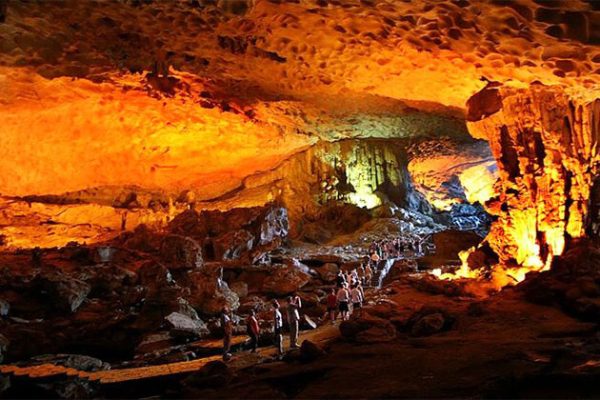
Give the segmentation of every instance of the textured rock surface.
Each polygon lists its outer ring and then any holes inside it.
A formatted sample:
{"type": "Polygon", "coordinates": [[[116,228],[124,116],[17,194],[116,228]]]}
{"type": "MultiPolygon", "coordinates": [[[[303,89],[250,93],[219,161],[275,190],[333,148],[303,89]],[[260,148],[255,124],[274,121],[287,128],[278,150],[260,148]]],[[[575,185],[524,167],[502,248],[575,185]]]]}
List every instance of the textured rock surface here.
{"type": "Polygon", "coordinates": [[[161,244],[160,252],[167,265],[170,269],[192,269],[202,267],[203,261],[201,247],[196,241],[190,238],[176,235],[169,235],[164,238],[161,244]]]}
{"type": "MultiPolygon", "coordinates": [[[[406,138],[418,136],[449,136],[465,129],[460,120],[468,99],[491,81],[518,88],[536,82],[556,85],[591,99],[598,97],[600,54],[598,47],[598,12],[593,3],[582,1],[540,3],[530,0],[472,2],[467,0],[438,2],[357,1],[276,1],[160,2],[132,1],[82,2],[68,0],[57,2],[3,2],[0,31],[0,98],[3,127],[0,163],[0,189],[7,196],[39,196],[15,203],[3,198],[2,230],[12,247],[59,246],[71,241],[104,241],[114,230],[131,229],[141,223],[163,225],[192,204],[219,200],[221,208],[256,205],[287,195],[285,185],[252,185],[251,175],[272,170],[293,155],[318,142],[350,138],[406,138]]],[[[368,174],[350,167],[349,181],[357,188],[354,201],[366,205],[376,200],[367,188],[381,183],[381,171],[368,174]]],[[[467,117],[475,119],[498,111],[498,95],[485,91],[467,117]]],[[[383,150],[373,154],[354,154],[355,165],[361,167],[372,162],[379,170],[393,165],[393,159],[383,150]]],[[[490,181],[487,164],[460,171],[460,178],[490,181]]],[[[431,189],[451,190],[453,186],[434,179],[431,189]]],[[[324,238],[327,234],[312,228],[310,236],[324,238]]],[[[293,218],[302,209],[290,210],[293,218]]],[[[388,172],[391,183],[398,179],[388,172]]],[[[433,181],[424,179],[422,187],[433,181]]]]}
{"type": "Polygon", "coordinates": [[[263,283],[263,291],[277,296],[282,296],[294,293],[308,283],[310,279],[310,275],[298,268],[290,265],[285,265],[274,270],[263,283]]]}
{"type": "Polygon", "coordinates": [[[583,236],[588,222],[588,203],[594,178],[598,172],[599,158],[597,147],[600,136],[600,100],[591,101],[575,96],[570,96],[559,88],[533,84],[529,89],[517,89],[503,88],[498,92],[503,104],[497,112],[478,121],[468,122],[470,132],[477,137],[487,139],[498,164],[500,179],[498,183],[499,196],[486,205],[487,210],[498,218],[492,225],[487,241],[504,265],[517,264],[527,267],[516,278],[520,280],[528,269],[538,270],[549,266],[552,256],[561,254],[570,239],[583,236]]]}

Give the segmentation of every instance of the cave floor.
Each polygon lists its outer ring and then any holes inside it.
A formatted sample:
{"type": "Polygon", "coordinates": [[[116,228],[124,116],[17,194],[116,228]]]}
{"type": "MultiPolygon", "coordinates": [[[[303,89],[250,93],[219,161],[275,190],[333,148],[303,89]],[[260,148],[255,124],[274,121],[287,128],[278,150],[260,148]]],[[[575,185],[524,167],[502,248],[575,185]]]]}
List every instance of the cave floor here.
{"type": "MultiPolygon", "coordinates": [[[[484,301],[425,293],[403,282],[398,281],[371,297],[371,303],[365,310],[385,318],[399,319],[407,318],[423,306],[442,308],[456,320],[449,331],[425,337],[414,337],[408,334],[401,334],[393,340],[360,344],[335,336],[320,341],[328,353],[318,360],[308,363],[275,361],[243,354],[230,364],[237,375],[227,387],[208,389],[186,386],[182,394],[187,397],[242,398],[284,397],[301,398],[358,398],[508,397],[598,397],[600,389],[596,382],[599,374],[600,344],[596,335],[597,324],[577,321],[555,308],[531,304],[521,299],[519,294],[510,289],[484,301]]],[[[331,324],[302,336],[300,341],[321,336],[320,331],[331,332],[331,324]]]]}
{"type": "MultiPolygon", "coordinates": [[[[442,310],[454,320],[450,329],[430,336],[417,337],[401,330],[396,337],[359,343],[343,337],[337,325],[324,324],[315,330],[301,332],[300,341],[309,340],[324,348],[326,354],[316,360],[304,363],[292,360],[276,361],[274,347],[261,348],[257,355],[240,350],[227,365],[234,376],[227,384],[197,387],[184,379],[211,361],[220,360],[220,355],[192,361],[126,369],[116,369],[94,373],[79,373],[75,371],[58,371],[61,367],[46,366],[18,372],[11,366],[3,366],[0,372],[18,375],[32,375],[34,379],[40,379],[49,371],[73,376],[77,375],[100,384],[100,393],[107,397],[143,397],[151,395],[194,398],[354,398],[517,397],[599,397],[600,389],[596,382],[600,374],[600,341],[596,333],[598,324],[577,321],[556,308],[532,304],[522,299],[517,290],[509,289],[484,300],[433,294],[414,285],[414,280],[399,278],[380,290],[370,288],[365,312],[387,320],[398,321],[406,320],[424,306],[442,310]]],[[[212,346],[219,346],[220,341],[213,341],[212,346]]]]}

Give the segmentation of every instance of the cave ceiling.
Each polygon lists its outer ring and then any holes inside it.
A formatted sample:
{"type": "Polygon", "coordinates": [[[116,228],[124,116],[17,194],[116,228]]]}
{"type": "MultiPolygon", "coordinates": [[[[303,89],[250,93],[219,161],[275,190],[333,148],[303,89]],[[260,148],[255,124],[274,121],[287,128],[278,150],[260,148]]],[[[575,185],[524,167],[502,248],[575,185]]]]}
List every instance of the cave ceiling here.
{"type": "Polygon", "coordinates": [[[0,139],[0,194],[11,196],[57,194],[91,188],[135,186],[176,192],[193,187],[201,200],[219,196],[238,186],[245,176],[274,168],[287,158],[321,140],[349,138],[398,138],[422,135],[466,135],[464,120],[467,100],[491,82],[521,89],[533,82],[561,86],[574,97],[597,98],[600,86],[600,14],[596,3],[581,1],[403,1],[349,0],[145,1],[4,1],[5,17],[0,26],[0,116],[3,124],[0,139]]]}

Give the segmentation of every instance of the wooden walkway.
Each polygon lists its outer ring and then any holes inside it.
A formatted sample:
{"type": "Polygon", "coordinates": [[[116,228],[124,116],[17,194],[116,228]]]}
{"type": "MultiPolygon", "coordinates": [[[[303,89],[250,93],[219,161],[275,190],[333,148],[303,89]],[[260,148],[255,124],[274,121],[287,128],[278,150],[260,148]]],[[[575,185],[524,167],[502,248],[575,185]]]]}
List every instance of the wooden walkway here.
{"type": "MultiPolygon", "coordinates": [[[[110,384],[193,372],[198,370],[209,362],[222,359],[221,354],[190,361],[140,367],[98,371],[92,372],[82,371],[67,367],[47,363],[39,365],[22,367],[14,365],[0,365],[0,374],[11,376],[27,378],[34,380],[75,377],[102,384],[110,384]]],[[[300,343],[304,338],[316,342],[325,342],[339,336],[338,326],[326,325],[311,331],[307,331],[300,335],[300,343]]],[[[216,340],[202,343],[198,341],[198,347],[209,348],[220,348],[223,342],[216,340]]],[[[276,351],[274,346],[259,349],[258,354],[262,356],[274,356],[276,351]]],[[[232,341],[234,345],[244,343],[246,336],[235,336],[232,341]]],[[[284,343],[285,349],[290,346],[286,337],[284,343]]],[[[234,352],[234,359],[238,357],[234,352]]]]}

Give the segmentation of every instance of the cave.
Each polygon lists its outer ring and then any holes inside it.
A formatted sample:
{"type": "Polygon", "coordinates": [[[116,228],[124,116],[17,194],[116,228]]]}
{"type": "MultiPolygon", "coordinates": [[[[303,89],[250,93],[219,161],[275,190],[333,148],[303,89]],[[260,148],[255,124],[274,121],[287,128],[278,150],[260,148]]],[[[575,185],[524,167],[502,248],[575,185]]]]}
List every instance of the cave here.
{"type": "Polygon", "coordinates": [[[600,9],[594,0],[0,0],[0,398],[600,398],[600,177],[600,9]]]}

